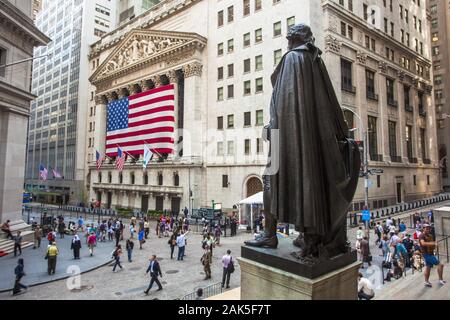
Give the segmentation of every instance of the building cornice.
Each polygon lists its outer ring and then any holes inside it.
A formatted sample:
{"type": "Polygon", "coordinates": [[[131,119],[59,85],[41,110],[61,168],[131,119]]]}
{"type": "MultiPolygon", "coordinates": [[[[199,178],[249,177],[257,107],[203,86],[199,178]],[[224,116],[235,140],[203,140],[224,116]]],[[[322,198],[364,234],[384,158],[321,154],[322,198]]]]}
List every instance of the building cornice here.
{"type": "Polygon", "coordinates": [[[134,29],[149,29],[155,24],[185,10],[192,5],[200,2],[204,0],[163,0],[149,10],[130,21],[120,26],[116,29],[106,34],[98,41],[91,45],[90,59],[98,57],[100,53],[116,45],[127,36],[130,31],[134,29]]]}
{"type": "Polygon", "coordinates": [[[337,16],[344,19],[348,22],[350,22],[365,32],[369,32],[376,35],[383,40],[383,43],[392,43],[392,45],[396,46],[398,50],[402,50],[406,52],[415,59],[426,66],[431,68],[431,60],[424,57],[419,54],[410,48],[400,42],[394,38],[387,35],[379,29],[373,28],[364,20],[358,16],[339,5],[333,2],[326,0],[322,5],[324,11],[328,10],[332,12],[337,16]]]}
{"type": "Polygon", "coordinates": [[[124,75],[131,73],[148,65],[154,64],[160,61],[170,61],[172,66],[183,60],[187,59],[186,54],[193,58],[195,51],[201,51],[206,45],[207,39],[195,33],[135,29],[130,32],[110,54],[90,77],[89,81],[96,86],[109,80],[116,79],[124,75]]]}
{"type": "Polygon", "coordinates": [[[30,39],[28,40],[33,42],[33,46],[37,46],[44,45],[52,41],[34,25],[33,21],[17,8],[7,0],[0,0],[0,25],[8,25],[13,28],[16,32],[20,32],[30,39]]]}

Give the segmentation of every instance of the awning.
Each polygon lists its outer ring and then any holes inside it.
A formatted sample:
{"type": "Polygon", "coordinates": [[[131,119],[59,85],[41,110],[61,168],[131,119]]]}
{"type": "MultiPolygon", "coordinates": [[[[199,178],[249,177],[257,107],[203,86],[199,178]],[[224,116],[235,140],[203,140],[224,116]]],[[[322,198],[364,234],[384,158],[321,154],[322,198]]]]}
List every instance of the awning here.
{"type": "Polygon", "coordinates": [[[244,204],[256,205],[257,204],[263,204],[263,193],[262,191],[258,193],[249,197],[238,202],[239,205],[244,204]]]}

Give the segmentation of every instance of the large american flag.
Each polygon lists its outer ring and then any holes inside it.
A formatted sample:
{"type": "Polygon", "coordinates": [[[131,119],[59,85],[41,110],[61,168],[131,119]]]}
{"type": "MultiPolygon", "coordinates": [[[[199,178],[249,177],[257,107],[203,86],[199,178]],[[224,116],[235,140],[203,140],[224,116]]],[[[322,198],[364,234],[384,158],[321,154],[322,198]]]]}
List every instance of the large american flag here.
{"type": "Polygon", "coordinates": [[[152,152],[159,153],[172,153],[174,148],[174,125],[175,121],[174,108],[175,94],[174,85],[168,85],[110,102],[108,105],[106,148],[106,155],[110,157],[117,156],[118,147],[128,154],[143,154],[144,150],[144,144],[148,144],[152,152]]]}

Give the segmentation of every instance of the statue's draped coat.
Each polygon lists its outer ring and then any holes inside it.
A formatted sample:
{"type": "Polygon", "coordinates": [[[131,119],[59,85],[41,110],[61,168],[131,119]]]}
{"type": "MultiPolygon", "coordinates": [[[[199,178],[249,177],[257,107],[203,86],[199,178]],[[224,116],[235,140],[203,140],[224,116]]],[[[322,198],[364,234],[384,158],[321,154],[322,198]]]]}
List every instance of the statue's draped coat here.
{"type": "Polygon", "coordinates": [[[269,155],[269,164],[275,164],[274,157],[277,148],[275,144],[276,133],[274,129],[278,129],[279,141],[279,169],[275,175],[268,176],[270,184],[265,190],[265,209],[278,217],[278,221],[296,225],[301,232],[307,232],[321,237],[324,245],[336,240],[336,237],[344,237],[346,214],[357,187],[360,164],[360,157],[358,147],[353,140],[348,140],[348,129],[326,68],[320,56],[321,51],[309,42],[292,50],[285,55],[272,76],[272,83],[274,87],[270,108],[270,122],[267,127],[271,143],[269,155]]]}

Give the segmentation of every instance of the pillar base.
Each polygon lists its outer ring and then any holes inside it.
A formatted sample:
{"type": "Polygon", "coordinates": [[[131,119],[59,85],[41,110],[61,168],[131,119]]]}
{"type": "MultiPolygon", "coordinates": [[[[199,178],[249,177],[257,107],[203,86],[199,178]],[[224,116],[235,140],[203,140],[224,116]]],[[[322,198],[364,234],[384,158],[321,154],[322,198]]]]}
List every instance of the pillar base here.
{"type": "Polygon", "coordinates": [[[361,263],[356,262],[313,279],[307,278],[244,258],[238,258],[239,264],[241,271],[241,294],[240,298],[243,300],[357,300],[357,282],[358,274],[361,263]]]}

